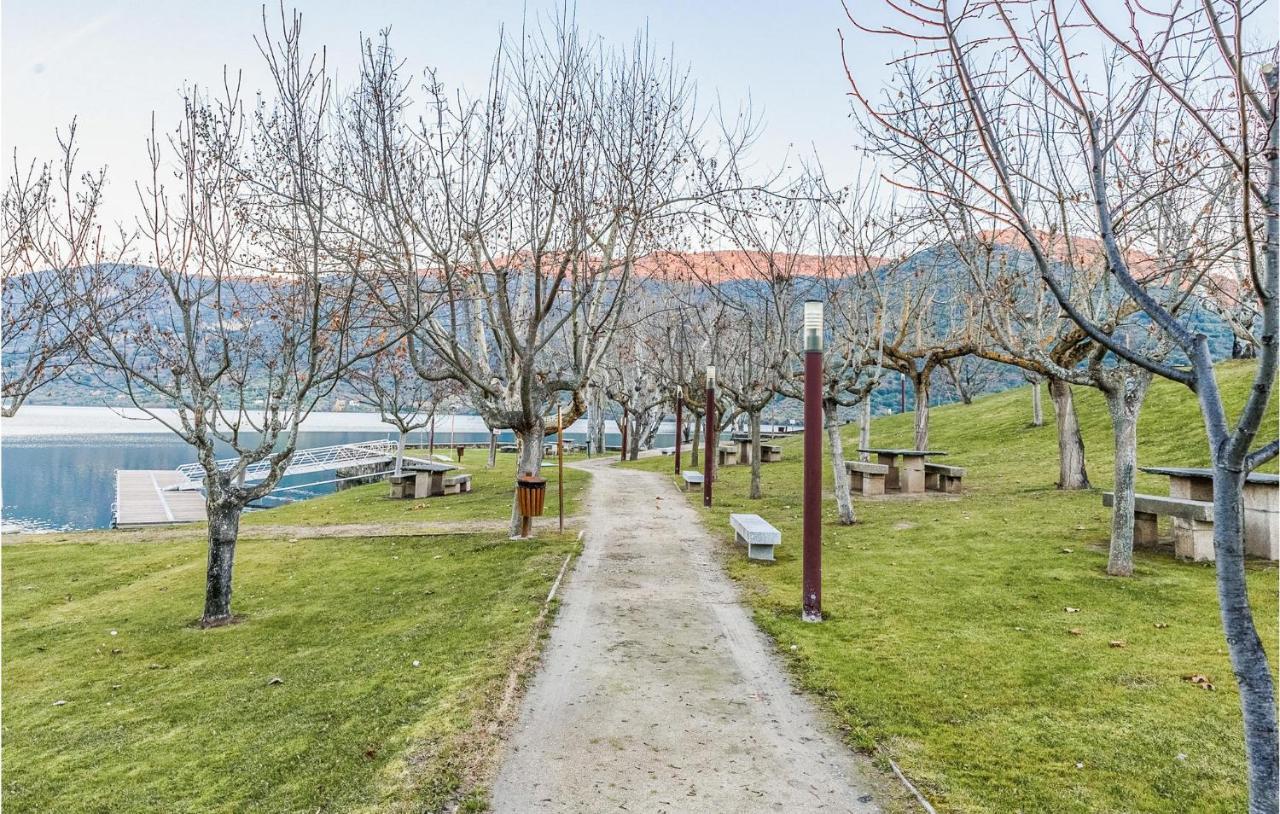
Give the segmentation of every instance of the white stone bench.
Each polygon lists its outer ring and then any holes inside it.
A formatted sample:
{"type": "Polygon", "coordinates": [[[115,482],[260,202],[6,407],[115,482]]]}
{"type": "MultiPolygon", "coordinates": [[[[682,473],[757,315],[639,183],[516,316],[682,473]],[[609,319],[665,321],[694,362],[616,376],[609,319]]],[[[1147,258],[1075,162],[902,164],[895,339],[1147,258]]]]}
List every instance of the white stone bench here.
{"type": "Polygon", "coordinates": [[[951,493],[958,493],[962,491],[962,480],[967,471],[962,467],[926,462],[925,467],[925,482],[926,490],[930,490],[951,493]]]}
{"type": "Polygon", "coordinates": [[[889,465],[859,461],[846,461],[845,466],[850,476],[850,494],[858,493],[866,496],[885,495],[886,479],[889,465]]]}
{"type": "Polygon", "coordinates": [[[753,514],[730,514],[730,524],[735,532],[736,541],[747,545],[749,559],[774,561],[773,548],[781,542],[781,533],[761,517],[753,514]]]}
{"type": "Polygon", "coordinates": [[[472,491],[472,476],[469,474],[461,474],[444,478],[443,483],[443,494],[448,495],[453,494],[468,493],[472,491]]]}
{"type": "Polygon", "coordinates": [[[718,455],[718,462],[720,466],[732,466],[738,464],[738,450],[737,446],[722,446],[717,449],[718,455]]]}
{"type": "MultiPolygon", "coordinates": [[[[1134,544],[1155,545],[1158,541],[1158,515],[1170,516],[1184,522],[1174,524],[1173,537],[1175,556],[1197,562],[1214,561],[1215,557],[1213,543],[1213,502],[1155,495],[1135,494],[1134,499],[1134,544]]],[[[1103,503],[1104,507],[1113,507],[1115,499],[1114,492],[1103,492],[1103,503]]]]}
{"type": "Polygon", "coordinates": [[[773,462],[780,462],[782,459],[782,447],[777,445],[761,445],[761,459],[762,463],[773,462]]]}
{"type": "Polygon", "coordinates": [[[683,489],[688,492],[693,486],[701,486],[704,481],[704,474],[695,470],[682,470],[681,475],[684,482],[683,489]]]}

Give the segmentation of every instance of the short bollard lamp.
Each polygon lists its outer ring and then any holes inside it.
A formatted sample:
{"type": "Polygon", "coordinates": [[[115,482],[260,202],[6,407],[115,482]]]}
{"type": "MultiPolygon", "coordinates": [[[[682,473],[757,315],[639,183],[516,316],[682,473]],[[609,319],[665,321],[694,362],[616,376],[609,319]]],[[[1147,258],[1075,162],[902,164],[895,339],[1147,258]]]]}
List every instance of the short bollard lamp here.
{"type": "Polygon", "coordinates": [[[710,507],[712,503],[712,489],[714,466],[714,458],[717,442],[715,429],[716,425],[716,419],[715,384],[716,372],[714,364],[706,367],[706,399],[705,420],[706,424],[703,489],[703,499],[704,507],[710,507]]]}
{"type": "Polygon", "coordinates": [[[817,622],[822,620],[821,599],[821,536],[822,454],[823,310],[822,301],[809,300],[804,305],[803,331],[805,351],[804,386],[803,540],[802,593],[802,616],[805,621],[817,622]]]}
{"type": "Polygon", "coordinates": [[[532,517],[543,516],[546,487],[546,479],[534,475],[530,472],[518,477],[516,481],[518,505],[522,518],[521,537],[530,537],[532,530],[532,517]]]}

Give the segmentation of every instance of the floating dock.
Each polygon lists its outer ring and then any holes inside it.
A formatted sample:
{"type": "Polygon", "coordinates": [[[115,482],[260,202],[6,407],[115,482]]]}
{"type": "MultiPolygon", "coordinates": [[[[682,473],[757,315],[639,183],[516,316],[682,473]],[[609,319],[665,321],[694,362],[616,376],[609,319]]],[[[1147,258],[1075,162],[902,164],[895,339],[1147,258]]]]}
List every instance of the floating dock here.
{"type": "Polygon", "coordinates": [[[197,490],[180,490],[174,487],[189,483],[187,477],[177,470],[116,470],[115,526],[123,528],[178,523],[200,522],[206,519],[204,494],[197,490]]]}

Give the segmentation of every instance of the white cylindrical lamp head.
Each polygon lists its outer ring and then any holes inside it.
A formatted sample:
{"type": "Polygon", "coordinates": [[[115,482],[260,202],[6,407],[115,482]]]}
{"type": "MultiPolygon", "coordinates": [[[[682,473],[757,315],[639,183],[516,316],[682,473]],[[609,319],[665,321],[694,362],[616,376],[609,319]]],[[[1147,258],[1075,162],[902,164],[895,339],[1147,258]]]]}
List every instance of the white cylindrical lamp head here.
{"type": "Polygon", "coordinates": [[[806,351],[821,351],[823,347],[823,302],[816,300],[807,300],[804,305],[803,329],[805,346],[806,351]]]}

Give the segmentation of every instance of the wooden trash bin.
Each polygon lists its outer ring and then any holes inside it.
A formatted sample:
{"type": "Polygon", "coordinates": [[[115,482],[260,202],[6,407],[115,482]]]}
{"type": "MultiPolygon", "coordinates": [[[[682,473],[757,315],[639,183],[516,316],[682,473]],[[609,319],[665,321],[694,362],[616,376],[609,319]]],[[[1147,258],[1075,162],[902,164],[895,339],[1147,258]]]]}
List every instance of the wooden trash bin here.
{"type": "Polygon", "coordinates": [[[516,483],[518,504],[522,518],[522,536],[527,537],[531,536],[532,517],[543,516],[547,479],[529,474],[518,477],[516,483]]]}

